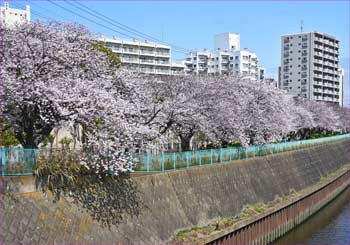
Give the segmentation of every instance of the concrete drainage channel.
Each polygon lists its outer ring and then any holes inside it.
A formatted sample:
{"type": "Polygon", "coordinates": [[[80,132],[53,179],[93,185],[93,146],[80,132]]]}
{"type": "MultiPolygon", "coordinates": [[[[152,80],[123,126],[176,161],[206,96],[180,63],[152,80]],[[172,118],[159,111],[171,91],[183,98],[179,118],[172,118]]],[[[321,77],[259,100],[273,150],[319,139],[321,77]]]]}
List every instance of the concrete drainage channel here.
{"type": "Polygon", "coordinates": [[[234,226],[220,232],[214,234],[197,242],[201,244],[268,244],[279,238],[314,214],[344,191],[350,185],[350,169],[348,169],[325,183],[319,184],[315,186],[311,190],[295,199],[279,205],[266,213],[238,223],[234,226]]]}

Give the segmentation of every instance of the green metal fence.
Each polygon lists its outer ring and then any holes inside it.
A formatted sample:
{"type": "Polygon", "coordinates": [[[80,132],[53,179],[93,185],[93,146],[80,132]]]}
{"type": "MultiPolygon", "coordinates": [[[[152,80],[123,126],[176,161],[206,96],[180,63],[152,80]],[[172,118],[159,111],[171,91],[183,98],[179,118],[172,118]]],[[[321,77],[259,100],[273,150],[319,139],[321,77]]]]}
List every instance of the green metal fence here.
{"type": "MultiPolygon", "coordinates": [[[[159,154],[143,153],[138,153],[133,155],[133,162],[135,166],[132,171],[137,172],[151,173],[158,172],[163,172],[215,164],[219,163],[223,163],[250,158],[263,156],[294,150],[343,139],[350,138],[350,134],[341,135],[307,140],[295,141],[245,147],[238,147],[222,148],[203,150],[168,153],[163,152],[159,154]]],[[[44,154],[48,153],[37,149],[9,148],[1,148],[2,153],[1,158],[2,165],[1,168],[1,173],[3,176],[8,175],[32,175],[39,157],[39,154],[44,154]]]]}
{"type": "Polygon", "coordinates": [[[345,134],[343,135],[333,136],[329,137],[313,139],[297,141],[285,142],[270,144],[245,147],[234,147],[203,150],[168,153],[163,152],[159,154],[144,153],[136,154],[134,155],[133,160],[136,165],[135,172],[144,172],[148,173],[157,172],[163,172],[202,166],[230,162],[237,160],[241,160],[256,157],[264,156],[299,149],[346,138],[350,138],[350,134],[345,134]]]}

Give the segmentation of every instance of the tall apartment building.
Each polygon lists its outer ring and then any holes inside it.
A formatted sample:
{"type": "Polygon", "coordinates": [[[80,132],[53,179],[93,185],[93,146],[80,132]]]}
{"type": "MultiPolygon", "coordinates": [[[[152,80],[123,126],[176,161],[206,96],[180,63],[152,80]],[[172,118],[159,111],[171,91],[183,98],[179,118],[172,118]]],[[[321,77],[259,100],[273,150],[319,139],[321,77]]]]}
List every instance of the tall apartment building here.
{"type": "Polygon", "coordinates": [[[240,50],[240,37],[238,34],[226,33],[221,34],[214,35],[214,46],[215,48],[212,52],[206,49],[202,50],[196,50],[189,53],[183,63],[186,65],[185,72],[188,74],[192,73],[199,74],[231,74],[239,76],[249,77],[258,80],[263,80],[265,73],[265,69],[259,66],[258,56],[253,52],[247,49],[240,50]]]}
{"type": "Polygon", "coordinates": [[[30,20],[30,7],[31,6],[27,5],[25,10],[10,8],[9,6],[9,2],[5,0],[4,6],[0,7],[1,17],[2,26],[11,27],[15,25],[15,24],[28,23],[30,20]]]}
{"type": "Polygon", "coordinates": [[[181,63],[170,63],[171,51],[171,47],[166,45],[159,44],[153,43],[146,41],[132,40],[132,41],[113,38],[100,37],[96,39],[109,48],[120,57],[122,64],[132,71],[149,74],[158,75],[176,75],[184,73],[184,65],[181,63]]]}
{"type": "Polygon", "coordinates": [[[312,100],[336,103],[342,105],[343,103],[343,82],[340,77],[341,70],[339,64],[339,40],[329,35],[315,31],[315,32],[290,34],[281,36],[281,65],[279,77],[279,86],[290,94],[297,96],[301,96],[312,100]]]}

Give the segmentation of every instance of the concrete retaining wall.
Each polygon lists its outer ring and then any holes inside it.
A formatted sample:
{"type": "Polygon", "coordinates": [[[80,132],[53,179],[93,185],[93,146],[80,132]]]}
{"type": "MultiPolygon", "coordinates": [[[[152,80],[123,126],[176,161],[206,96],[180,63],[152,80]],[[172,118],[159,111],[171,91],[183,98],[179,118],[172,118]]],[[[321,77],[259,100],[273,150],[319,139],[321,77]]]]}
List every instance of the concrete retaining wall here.
{"type": "Polygon", "coordinates": [[[168,173],[140,176],[132,178],[139,192],[140,197],[143,202],[140,217],[127,217],[119,226],[108,229],[92,219],[90,215],[69,200],[62,200],[56,204],[48,197],[38,192],[14,195],[4,198],[4,219],[3,232],[6,243],[104,243],[163,243],[169,240],[178,230],[207,224],[211,220],[220,216],[231,217],[240,212],[244,205],[272,201],[277,196],[287,195],[293,189],[297,191],[314,184],[322,177],[338,169],[343,165],[350,163],[350,139],[306,149],[265,157],[215,165],[168,173]]]}

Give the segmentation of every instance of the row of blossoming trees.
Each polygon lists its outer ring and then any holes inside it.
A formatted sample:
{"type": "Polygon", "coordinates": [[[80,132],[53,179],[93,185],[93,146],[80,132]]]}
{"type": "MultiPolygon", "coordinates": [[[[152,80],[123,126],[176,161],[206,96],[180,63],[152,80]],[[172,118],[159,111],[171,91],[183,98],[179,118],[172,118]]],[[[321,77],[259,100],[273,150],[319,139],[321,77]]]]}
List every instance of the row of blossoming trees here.
{"type": "Polygon", "coordinates": [[[113,153],[112,164],[119,169],[127,165],[128,155],[155,142],[166,142],[170,133],[181,141],[182,150],[188,150],[192,138],[197,136],[214,145],[225,146],[233,142],[239,142],[243,145],[260,144],[278,141],[286,137],[305,138],[312,130],[337,131],[350,131],[350,114],[348,110],[329,104],[319,103],[289,96],[282,91],[266,83],[232,76],[184,76],[158,77],[135,74],[122,69],[116,69],[109,56],[97,48],[90,33],[84,27],[74,24],[66,24],[54,22],[34,22],[10,29],[2,29],[0,34],[1,44],[1,62],[3,82],[2,105],[3,117],[23,147],[34,148],[48,137],[53,128],[72,123],[83,128],[84,140],[83,144],[86,149],[95,149],[95,161],[108,151],[113,153]]]}

